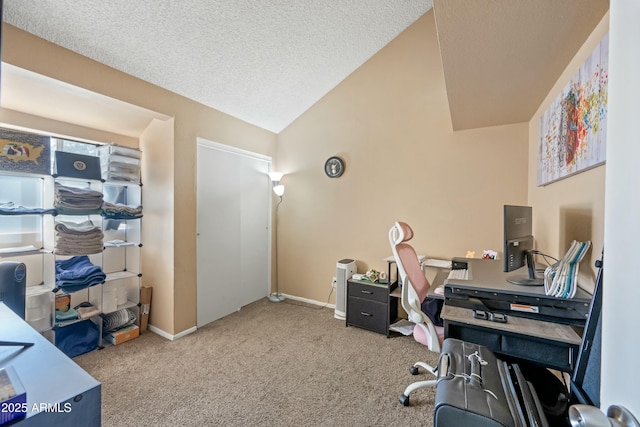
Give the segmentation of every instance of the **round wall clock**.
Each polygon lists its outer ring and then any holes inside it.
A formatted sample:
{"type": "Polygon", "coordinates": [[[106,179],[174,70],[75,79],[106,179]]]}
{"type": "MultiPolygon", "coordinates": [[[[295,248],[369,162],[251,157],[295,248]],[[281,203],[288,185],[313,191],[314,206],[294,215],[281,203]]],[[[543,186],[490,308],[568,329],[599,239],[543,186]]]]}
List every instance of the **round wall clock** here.
{"type": "Polygon", "coordinates": [[[345,169],[345,165],[343,159],[337,156],[333,156],[328,159],[325,163],[324,169],[327,176],[331,178],[338,178],[343,174],[345,169]]]}

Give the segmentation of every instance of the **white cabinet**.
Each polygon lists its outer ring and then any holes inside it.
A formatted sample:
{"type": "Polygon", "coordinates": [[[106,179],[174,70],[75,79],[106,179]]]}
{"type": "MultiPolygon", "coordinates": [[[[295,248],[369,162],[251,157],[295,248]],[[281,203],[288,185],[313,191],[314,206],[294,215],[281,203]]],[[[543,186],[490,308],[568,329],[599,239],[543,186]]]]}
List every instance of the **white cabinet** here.
{"type": "MultiPolygon", "coordinates": [[[[58,151],[76,154],[81,161],[83,156],[90,156],[101,169],[102,173],[87,179],[82,176],[82,165],[70,174],[57,168],[55,163],[45,169],[51,174],[22,173],[13,169],[13,164],[0,157],[0,261],[9,260],[23,262],[27,267],[26,321],[56,344],[58,335],[66,340],[73,339],[72,329],[64,329],[89,318],[99,329],[98,347],[102,346],[102,315],[126,308],[140,318],[141,256],[141,240],[142,208],[140,174],[140,151],[108,144],[97,144],[50,138],[50,146],[45,149],[47,160],[54,159],[58,151]],[[92,271],[100,269],[101,280],[90,279],[91,286],[78,290],[72,278],[62,282],[55,269],[78,261],[82,267],[88,261],[92,271]],[[68,295],[69,308],[91,304],[96,309],[85,318],[74,318],[67,312],[56,312],[56,296],[68,295]],[[96,194],[101,196],[96,210],[93,203],[96,194]],[[88,197],[93,201],[87,205],[82,204],[88,197]],[[69,199],[75,199],[70,207],[69,199]],[[80,201],[75,200],[76,192],[80,201]]],[[[0,129],[0,139],[14,136],[16,132],[0,129]]]]}

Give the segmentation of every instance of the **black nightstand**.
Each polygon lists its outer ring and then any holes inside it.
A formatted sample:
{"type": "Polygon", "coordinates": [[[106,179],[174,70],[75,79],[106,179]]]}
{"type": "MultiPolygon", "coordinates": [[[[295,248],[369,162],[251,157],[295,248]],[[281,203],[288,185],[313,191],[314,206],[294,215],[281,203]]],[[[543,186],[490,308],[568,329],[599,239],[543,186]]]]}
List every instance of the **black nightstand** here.
{"type": "Polygon", "coordinates": [[[400,295],[398,292],[394,292],[397,288],[397,282],[389,284],[381,284],[349,279],[347,283],[346,326],[355,326],[372,331],[384,334],[390,336],[389,326],[397,319],[398,311],[398,306],[397,302],[400,295]]]}

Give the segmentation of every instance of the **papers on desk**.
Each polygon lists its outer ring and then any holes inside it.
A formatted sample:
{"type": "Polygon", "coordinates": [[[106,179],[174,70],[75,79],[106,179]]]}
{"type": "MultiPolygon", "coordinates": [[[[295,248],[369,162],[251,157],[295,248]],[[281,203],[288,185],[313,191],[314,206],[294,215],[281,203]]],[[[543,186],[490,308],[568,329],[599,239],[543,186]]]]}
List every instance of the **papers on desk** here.
{"type": "Polygon", "coordinates": [[[582,242],[578,242],[574,240],[564,257],[560,261],[546,268],[544,275],[545,294],[561,298],[574,298],[577,288],[577,280],[579,264],[591,245],[591,241],[582,242]]]}
{"type": "Polygon", "coordinates": [[[0,369],[0,404],[2,408],[0,415],[0,425],[1,425],[25,416],[27,411],[27,396],[26,391],[15,370],[11,365],[0,369]]]}
{"type": "Polygon", "coordinates": [[[391,325],[389,329],[402,334],[406,336],[412,335],[414,326],[414,323],[408,321],[408,320],[404,319],[400,319],[400,320],[391,325]]]}

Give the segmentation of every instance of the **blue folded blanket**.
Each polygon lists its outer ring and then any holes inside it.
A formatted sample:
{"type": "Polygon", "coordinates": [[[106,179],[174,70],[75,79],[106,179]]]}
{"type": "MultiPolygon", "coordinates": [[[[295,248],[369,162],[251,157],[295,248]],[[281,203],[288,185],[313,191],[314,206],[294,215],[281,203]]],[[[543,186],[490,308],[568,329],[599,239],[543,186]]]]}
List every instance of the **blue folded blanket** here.
{"type": "Polygon", "coordinates": [[[70,293],[96,285],[105,282],[106,274],[102,271],[101,267],[92,264],[86,255],[80,256],[75,256],[67,260],[56,260],[56,287],[64,293],[70,293]]]}

